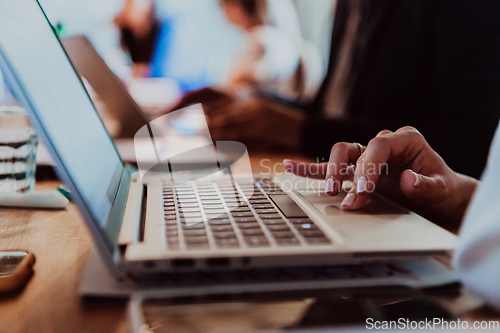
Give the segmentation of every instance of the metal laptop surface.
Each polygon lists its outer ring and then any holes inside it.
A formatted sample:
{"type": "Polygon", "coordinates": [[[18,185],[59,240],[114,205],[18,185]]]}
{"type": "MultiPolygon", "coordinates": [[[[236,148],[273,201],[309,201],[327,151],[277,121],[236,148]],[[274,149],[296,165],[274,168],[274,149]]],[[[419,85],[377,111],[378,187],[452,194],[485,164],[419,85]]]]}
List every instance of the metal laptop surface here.
{"type": "Polygon", "coordinates": [[[127,271],[135,273],[175,270],[224,269],[355,263],[398,257],[416,257],[442,253],[453,249],[456,237],[443,229],[381,197],[374,196],[366,209],[356,212],[346,212],[339,209],[342,197],[331,198],[322,194],[323,184],[293,177],[268,175],[252,178],[248,175],[234,175],[219,171],[203,177],[181,170],[177,173],[154,173],[142,180],[139,173],[131,174],[125,169],[115,148],[96,112],[85,89],[37,2],[30,0],[0,0],[0,65],[19,100],[29,110],[31,119],[56,162],[56,171],[72,192],[98,247],[110,270],[118,274],[127,271]]]}

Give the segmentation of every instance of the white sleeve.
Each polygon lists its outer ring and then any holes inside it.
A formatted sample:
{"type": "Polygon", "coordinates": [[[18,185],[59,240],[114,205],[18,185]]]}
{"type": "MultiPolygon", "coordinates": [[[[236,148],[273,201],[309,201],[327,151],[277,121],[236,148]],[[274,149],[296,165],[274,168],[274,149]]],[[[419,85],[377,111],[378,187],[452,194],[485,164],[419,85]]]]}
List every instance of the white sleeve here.
{"type": "Polygon", "coordinates": [[[465,286],[496,307],[500,309],[500,132],[497,128],[485,173],[469,208],[462,226],[453,262],[454,267],[465,286]]]}

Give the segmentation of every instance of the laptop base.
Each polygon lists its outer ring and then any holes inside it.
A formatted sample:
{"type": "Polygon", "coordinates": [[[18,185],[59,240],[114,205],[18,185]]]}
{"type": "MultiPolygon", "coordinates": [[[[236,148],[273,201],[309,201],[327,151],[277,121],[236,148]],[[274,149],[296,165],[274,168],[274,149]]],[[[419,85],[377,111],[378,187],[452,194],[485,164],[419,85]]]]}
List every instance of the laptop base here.
{"type": "Polygon", "coordinates": [[[457,282],[457,277],[453,271],[432,258],[408,260],[392,260],[385,263],[379,263],[345,266],[329,266],[298,268],[279,268],[226,271],[227,272],[169,273],[159,273],[143,279],[139,282],[128,279],[121,281],[115,279],[106,267],[96,248],[92,248],[80,285],[79,291],[82,296],[93,297],[128,298],[135,294],[139,294],[143,297],[160,295],[165,298],[197,297],[201,299],[206,296],[274,292],[282,291],[301,292],[349,288],[370,287],[403,286],[418,289],[445,285],[457,282]]]}

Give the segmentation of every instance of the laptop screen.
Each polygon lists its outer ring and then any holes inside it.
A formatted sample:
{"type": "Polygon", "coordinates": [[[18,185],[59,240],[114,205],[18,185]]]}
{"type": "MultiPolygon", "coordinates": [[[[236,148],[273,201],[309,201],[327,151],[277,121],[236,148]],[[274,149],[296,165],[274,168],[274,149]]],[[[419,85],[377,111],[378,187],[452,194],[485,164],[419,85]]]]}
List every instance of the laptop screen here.
{"type": "Polygon", "coordinates": [[[123,168],[123,164],[112,142],[95,110],[94,106],[53,31],[38,3],[32,0],[0,0],[0,55],[31,109],[34,113],[48,140],[47,145],[51,146],[56,155],[56,161],[60,161],[66,177],[74,184],[92,217],[102,230],[105,226],[118,187],[123,168]]]}

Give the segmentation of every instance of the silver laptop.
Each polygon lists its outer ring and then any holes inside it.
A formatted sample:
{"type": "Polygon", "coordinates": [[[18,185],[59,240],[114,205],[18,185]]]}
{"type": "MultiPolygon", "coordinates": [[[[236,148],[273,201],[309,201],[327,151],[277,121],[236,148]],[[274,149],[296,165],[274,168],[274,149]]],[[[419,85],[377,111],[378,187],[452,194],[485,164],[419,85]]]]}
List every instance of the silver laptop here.
{"type": "Polygon", "coordinates": [[[106,110],[121,124],[120,132],[116,134],[118,138],[133,138],[137,131],[150,120],[130,95],[122,82],[110,69],[94,48],[88,39],[84,36],[73,36],[60,40],[67,54],[78,73],[87,80],[98,95],[100,99],[106,106],[106,110]]]}
{"type": "Polygon", "coordinates": [[[0,0],[0,65],[19,100],[30,113],[31,120],[56,162],[58,175],[74,194],[74,199],[94,237],[95,243],[108,268],[115,274],[172,271],[239,269],[262,267],[343,264],[394,258],[415,257],[446,253],[454,248],[456,237],[425,219],[378,196],[374,195],[366,209],[358,212],[347,212],[340,209],[342,195],[332,198],[323,194],[322,183],[282,175],[251,178],[232,174],[229,166],[216,164],[222,170],[201,176],[181,169],[178,173],[151,169],[146,174],[132,173],[124,166],[83,85],[37,2],[30,0],[0,0]]]}

